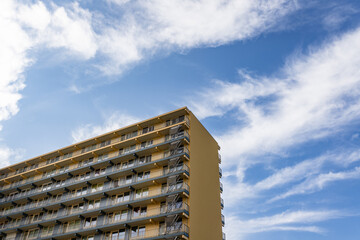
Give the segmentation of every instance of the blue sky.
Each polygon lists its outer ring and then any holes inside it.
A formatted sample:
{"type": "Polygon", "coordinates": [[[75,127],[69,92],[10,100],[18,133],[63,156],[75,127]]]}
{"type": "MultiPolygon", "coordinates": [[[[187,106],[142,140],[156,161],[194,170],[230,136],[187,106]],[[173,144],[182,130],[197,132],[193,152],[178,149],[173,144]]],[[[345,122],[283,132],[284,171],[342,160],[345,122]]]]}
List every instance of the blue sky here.
{"type": "Polygon", "coordinates": [[[134,122],[187,105],[201,120],[221,145],[226,223],[225,231],[229,240],[301,239],[322,240],[357,240],[360,233],[360,194],[358,190],[360,186],[360,2],[347,0],[290,1],[286,0],[146,0],[117,0],[39,1],[1,0],[0,5],[0,143],[0,167],[6,166],[134,122]]]}

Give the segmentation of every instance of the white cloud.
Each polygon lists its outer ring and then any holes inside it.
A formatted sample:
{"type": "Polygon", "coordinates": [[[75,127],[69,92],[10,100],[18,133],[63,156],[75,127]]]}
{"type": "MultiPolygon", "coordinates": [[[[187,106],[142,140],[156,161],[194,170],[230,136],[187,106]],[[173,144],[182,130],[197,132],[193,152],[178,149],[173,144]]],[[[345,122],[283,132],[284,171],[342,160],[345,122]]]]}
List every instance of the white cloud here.
{"type": "Polygon", "coordinates": [[[80,57],[87,59],[93,57],[97,50],[94,33],[90,24],[91,18],[91,14],[74,4],[67,9],[53,5],[53,9],[49,9],[40,1],[33,4],[22,4],[16,1],[6,0],[0,1],[0,28],[2,32],[0,38],[0,122],[8,119],[19,111],[18,102],[22,98],[21,91],[25,86],[23,73],[28,66],[32,64],[34,60],[28,52],[33,49],[42,47],[44,45],[51,48],[64,48],[80,57]]]}
{"type": "MultiPolygon", "coordinates": [[[[282,198],[295,194],[314,192],[320,190],[331,182],[358,177],[358,167],[348,172],[337,169],[348,167],[351,163],[359,161],[359,152],[355,150],[349,150],[338,148],[317,158],[301,161],[297,164],[277,170],[272,174],[255,183],[249,183],[246,175],[249,168],[260,163],[266,164],[295,152],[295,158],[301,157],[301,153],[296,152],[301,144],[322,139],[340,132],[346,126],[350,125],[360,117],[360,62],[360,27],[331,40],[319,46],[314,46],[305,54],[296,54],[290,58],[282,69],[272,76],[255,76],[244,71],[240,71],[241,82],[233,83],[215,80],[213,87],[200,92],[189,105],[193,112],[203,118],[214,116],[221,117],[228,113],[234,116],[232,126],[216,137],[220,145],[225,169],[230,171],[227,177],[222,180],[225,186],[224,195],[226,206],[225,210],[239,205],[240,199],[242,205],[259,213],[259,209],[272,207],[273,202],[267,201],[275,196],[285,187],[291,189],[282,198]],[[324,171],[326,163],[336,169],[335,173],[328,173],[329,169],[324,171]]],[[[275,230],[282,231],[293,230],[319,233],[323,231],[315,226],[304,226],[301,221],[294,221],[290,227],[288,223],[278,223],[273,217],[243,221],[240,216],[234,216],[227,220],[228,226],[225,230],[230,232],[230,239],[238,239],[237,234],[245,236],[250,233],[275,230]],[[263,222],[269,222],[269,227],[263,222]]],[[[277,215],[285,220],[287,216],[277,215]]]]}
{"type": "Polygon", "coordinates": [[[106,119],[103,125],[99,125],[87,124],[81,126],[74,130],[71,135],[72,135],[73,142],[77,142],[109,132],[120,128],[140,121],[140,119],[136,117],[129,115],[117,112],[116,112],[111,115],[106,117],[106,119]]]}
{"type": "Polygon", "coordinates": [[[273,0],[269,1],[257,0],[246,0],[242,1],[232,0],[227,1],[221,0],[202,0],[198,1],[186,0],[164,1],[160,0],[140,1],[121,1],[113,0],[109,2],[118,3],[119,8],[124,12],[124,17],[120,20],[105,28],[99,35],[100,47],[99,51],[112,59],[109,63],[100,67],[105,73],[118,73],[137,62],[162,51],[169,52],[207,46],[217,46],[237,40],[242,40],[251,38],[269,30],[285,16],[298,8],[296,1],[290,0],[273,0]]]}
{"type": "Polygon", "coordinates": [[[15,150],[3,145],[1,146],[0,147],[0,169],[2,168],[10,165],[13,164],[18,161],[22,158],[24,154],[24,150],[18,149],[15,150]]]}
{"type": "Polygon", "coordinates": [[[300,143],[326,136],[337,131],[338,127],[350,122],[360,116],[360,71],[358,67],[360,63],[360,29],[357,29],[316,49],[311,49],[308,55],[298,55],[293,57],[276,77],[253,77],[246,75],[241,83],[230,83],[217,81],[214,88],[200,93],[199,98],[194,100],[193,109],[195,113],[199,113],[202,117],[222,115],[228,111],[234,109],[238,112],[239,121],[234,127],[217,138],[222,147],[224,158],[228,160],[223,162],[229,165],[237,163],[239,158],[243,159],[249,156],[275,153],[279,154],[284,149],[300,143]],[[259,100],[263,104],[258,104],[259,100]]]}
{"type": "Polygon", "coordinates": [[[277,214],[270,216],[256,218],[248,220],[242,220],[237,217],[228,217],[228,223],[225,229],[229,239],[245,239],[245,236],[250,233],[264,232],[267,231],[304,231],[318,233],[322,233],[326,231],[312,224],[329,220],[343,217],[350,216],[350,214],[334,210],[323,210],[321,211],[288,211],[277,214]]]}
{"type": "Polygon", "coordinates": [[[322,189],[327,185],[332,182],[344,180],[355,179],[359,179],[360,177],[360,167],[357,167],[349,171],[335,172],[336,173],[331,172],[323,174],[320,174],[315,177],[309,178],[305,181],[293,187],[288,191],[278,196],[274,197],[271,201],[274,201],[286,198],[294,195],[303,194],[308,194],[322,189]]]}

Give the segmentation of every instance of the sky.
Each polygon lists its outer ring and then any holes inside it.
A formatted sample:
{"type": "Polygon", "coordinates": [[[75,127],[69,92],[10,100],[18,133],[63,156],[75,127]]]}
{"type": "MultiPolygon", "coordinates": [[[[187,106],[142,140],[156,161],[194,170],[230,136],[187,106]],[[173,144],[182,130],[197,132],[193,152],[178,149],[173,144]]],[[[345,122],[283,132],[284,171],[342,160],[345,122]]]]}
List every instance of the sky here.
{"type": "Polygon", "coordinates": [[[225,207],[223,211],[226,223],[224,230],[228,240],[338,240],[358,240],[360,233],[360,100],[360,2],[355,0],[157,0],[64,0],[60,1],[14,0],[0,0],[0,167],[28,159],[90,137],[185,106],[189,107],[220,144],[221,148],[225,207]]]}

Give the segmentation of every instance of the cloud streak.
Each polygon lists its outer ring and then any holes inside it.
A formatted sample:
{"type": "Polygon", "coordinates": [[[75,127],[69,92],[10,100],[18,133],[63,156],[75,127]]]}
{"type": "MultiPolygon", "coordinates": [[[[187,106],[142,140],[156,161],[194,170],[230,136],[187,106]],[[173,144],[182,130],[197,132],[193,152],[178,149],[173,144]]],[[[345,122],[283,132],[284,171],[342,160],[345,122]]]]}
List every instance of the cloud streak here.
{"type": "MultiPolygon", "coordinates": [[[[259,214],[260,209],[272,209],[275,200],[281,200],[294,195],[314,193],[337,181],[359,178],[359,167],[350,165],[359,162],[359,152],[355,149],[338,148],[331,151],[319,149],[316,157],[305,160],[301,159],[301,153],[295,152],[305,143],[321,142],[325,137],[332,137],[343,131],[345,126],[351,126],[357,122],[360,116],[360,45],[360,27],[334,38],[329,39],[321,45],[311,47],[306,53],[292,55],[280,70],[271,76],[256,76],[242,70],[239,71],[240,81],[236,83],[218,80],[214,80],[213,87],[200,91],[189,105],[200,118],[232,116],[232,126],[216,137],[222,149],[223,162],[225,171],[230,170],[223,180],[225,184],[224,196],[227,208],[238,207],[239,202],[259,214]],[[272,166],[272,162],[281,161],[289,156],[299,158],[298,163],[279,168],[272,169],[273,173],[255,182],[249,182],[247,176],[248,170],[254,166],[263,165],[272,166]]],[[[253,217],[249,220],[242,220],[241,215],[229,214],[226,231],[230,231],[230,239],[238,239],[237,236],[264,231],[307,231],[321,234],[324,230],[313,224],[306,224],[307,219],[313,216],[294,211],[261,218],[253,217]],[[286,219],[298,219],[287,223],[286,219]],[[284,223],[278,219],[285,219],[284,223]],[[245,226],[240,230],[238,226],[245,226]]],[[[338,217],[341,211],[330,210],[329,216],[326,212],[315,213],[320,216],[314,223],[338,217]]]]}
{"type": "Polygon", "coordinates": [[[228,159],[227,164],[234,164],[236,159],[242,156],[269,154],[279,154],[284,149],[300,143],[318,139],[329,135],[337,131],[338,127],[342,126],[358,118],[360,114],[359,98],[360,94],[360,71],[358,67],[360,63],[359,45],[360,41],[360,28],[343,35],[341,38],[326,43],[318,48],[311,49],[307,55],[294,56],[280,72],[277,77],[252,77],[241,72],[242,83],[229,83],[221,81],[215,81],[215,87],[200,94],[199,99],[194,100],[193,107],[194,111],[204,117],[224,115],[228,110],[237,110],[239,120],[238,124],[221,136],[217,137],[222,147],[224,156],[228,159]],[[264,99],[268,99],[262,105],[258,102],[264,99]]]}
{"type": "Polygon", "coordinates": [[[100,125],[89,124],[85,124],[79,127],[72,131],[71,135],[74,143],[77,142],[109,132],[120,128],[140,121],[140,119],[134,116],[122,113],[116,112],[108,116],[107,116],[105,121],[104,124],[100,125]]]}
{"type": "Polygon", "coordinates": [[[317,233],[324,233],[326,230],[313,225],[314,223],[326,221],[333,219],[341,218],[346,217],[351,215],[340,211],[328,210],[322,210],[320,211],[288,211],[277,214],[271,216],[263,217],[256,218],[248,220],[241,220],[235,217],[229,219],[229,223],[227,227],[226,226],[226,231],[230,239],[246,239],[246,235],[250,233],[254,233],[272,231],[303,231],[317,233]]]}

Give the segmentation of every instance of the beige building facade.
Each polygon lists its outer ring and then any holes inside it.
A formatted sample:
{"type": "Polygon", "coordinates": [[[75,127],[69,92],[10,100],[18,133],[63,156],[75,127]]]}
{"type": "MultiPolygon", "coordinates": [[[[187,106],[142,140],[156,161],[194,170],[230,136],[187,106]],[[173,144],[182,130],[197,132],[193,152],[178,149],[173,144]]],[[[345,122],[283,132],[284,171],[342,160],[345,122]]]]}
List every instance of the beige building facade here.
{"type": "Polygon", "coordinates": [[[220,240],[225,238],[222,229],[225,220],[221,212],[224,203],[221,198],[222,186],[220,182],[221,175],[219,145],[191,112],[185,107],[57,150],[13,165],[0,170],[0,239],[45,239],[124,240],[142,239],[151,240],[155,239],[220,240]]]}

